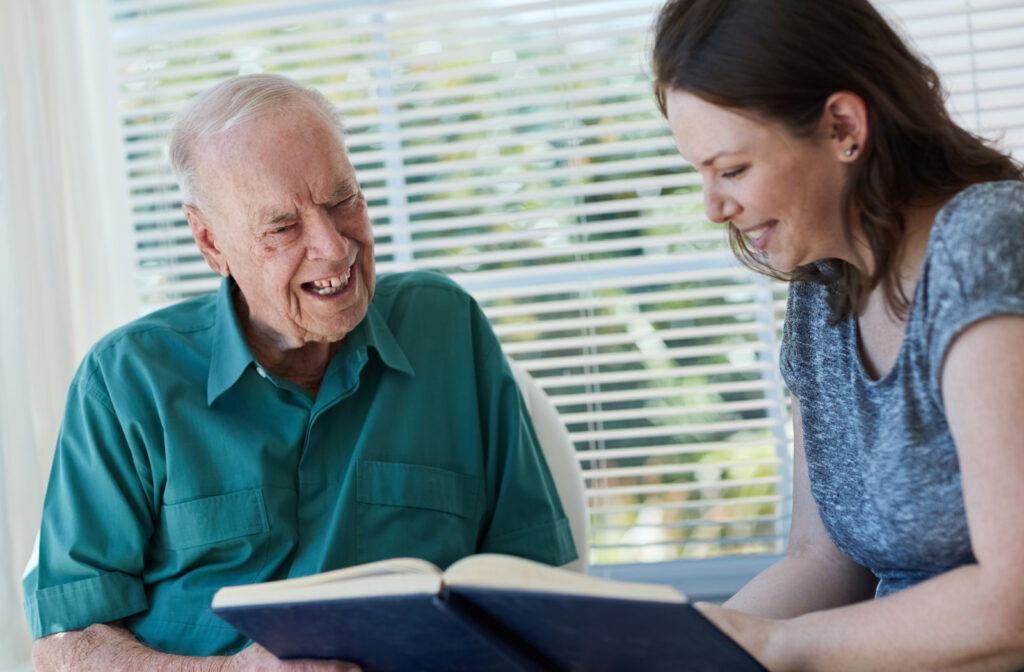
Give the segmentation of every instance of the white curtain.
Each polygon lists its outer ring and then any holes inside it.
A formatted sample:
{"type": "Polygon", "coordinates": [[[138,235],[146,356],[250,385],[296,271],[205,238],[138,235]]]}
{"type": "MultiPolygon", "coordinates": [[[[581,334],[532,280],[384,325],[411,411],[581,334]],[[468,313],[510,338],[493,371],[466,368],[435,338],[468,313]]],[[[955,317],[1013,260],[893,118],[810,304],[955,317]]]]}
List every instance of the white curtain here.
{"type": "Polygon", "coordinates": [[[30,640],[22,609],[21,576],[35,539],[44,490],[68,385],[83,351],[101,334],[134,312],[134,307],[122,304],[128,292],[112,290],[128,280],[114,275],[130,265],[122,255],[129,253],[106,233],[105,219],[126,217],[121,166],[110,163],[116,141],[111,86],[96,77],[110,75],[110,50],[102,2],[54,0],[0,0],[0,669],[28,663],[30,640]],[[108,151],[96,151],[100,143],[108,143],[108,151]]]}

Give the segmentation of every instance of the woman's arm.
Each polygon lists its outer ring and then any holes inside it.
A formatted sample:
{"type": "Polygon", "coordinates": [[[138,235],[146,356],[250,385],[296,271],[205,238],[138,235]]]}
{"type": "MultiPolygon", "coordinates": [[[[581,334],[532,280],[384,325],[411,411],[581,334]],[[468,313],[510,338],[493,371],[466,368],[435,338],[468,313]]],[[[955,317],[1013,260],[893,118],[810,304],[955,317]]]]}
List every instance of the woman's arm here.
{"type": "Polygon", "coordinates": [[[976,564],[961,567],[884,598],[779,621],[760,619],[712,605],[702,605],[702,611],[746,646],[772,670],[820,669],[837,670],[1016,670],[1024,668],[1024,533],[1024,374],[1024,318],[996,317],[975,324],[954,340],[942,369],[942,392],[947,418],[958,452],[965,505],[976,564]]]}
{"type": "Polygon", "coordinates": [[[790,535],[786,553],[781,560],[760,573],[725,603],[727,607],[765,618],[788,618],[809,612],[848,604],[870,598],[874,593],[876,581],[870,571],[852,561],[836,548],[824,527],[811,493],[803,442],[799,401],[794,397],[792,401],[794,437],[793,474],[793,508],[790,535]]]}

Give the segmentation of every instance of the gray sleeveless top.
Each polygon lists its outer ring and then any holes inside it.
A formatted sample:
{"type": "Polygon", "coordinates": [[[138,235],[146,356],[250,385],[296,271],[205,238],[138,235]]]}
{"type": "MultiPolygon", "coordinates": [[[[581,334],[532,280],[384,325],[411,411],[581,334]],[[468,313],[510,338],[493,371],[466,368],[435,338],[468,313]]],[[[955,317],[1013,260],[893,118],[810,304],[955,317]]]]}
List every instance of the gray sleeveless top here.
{"type": "Polygon", "coordinates": [[[943,407],[940,376],[945,353],[953,338],[973,322],[995,314],[1024,314],[1024,182],[995,182],[971,186],[957,195],[937,214],[908,318],[904,340],[893,369],[876,382],[869,378],[858,354],[856,322],[852,317],[830,327],[824,286],[795,282],[790,288],[780,366],[786,383],[801,403],[805,447],[812,492],[825,527],[840,550],[879,577],[877,596],[889,594],[974,560],[962,496],[958,458],[943,407]]]}

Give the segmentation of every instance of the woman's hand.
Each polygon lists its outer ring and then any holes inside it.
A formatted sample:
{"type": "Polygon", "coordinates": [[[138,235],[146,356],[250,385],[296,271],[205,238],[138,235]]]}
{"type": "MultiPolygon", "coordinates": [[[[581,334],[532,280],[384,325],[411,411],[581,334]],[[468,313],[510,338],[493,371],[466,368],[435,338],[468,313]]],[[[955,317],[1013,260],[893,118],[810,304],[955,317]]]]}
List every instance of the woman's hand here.
{"type": "Polygon", "coordinates": [[[776,660],[777,640],[783,621],[757,617],[738,611],[707,602],[698,602],[693,605],[701,614],[741,646],[764,666],[773,672],[781,672],[789,668],[780,661],[776,660]]]}

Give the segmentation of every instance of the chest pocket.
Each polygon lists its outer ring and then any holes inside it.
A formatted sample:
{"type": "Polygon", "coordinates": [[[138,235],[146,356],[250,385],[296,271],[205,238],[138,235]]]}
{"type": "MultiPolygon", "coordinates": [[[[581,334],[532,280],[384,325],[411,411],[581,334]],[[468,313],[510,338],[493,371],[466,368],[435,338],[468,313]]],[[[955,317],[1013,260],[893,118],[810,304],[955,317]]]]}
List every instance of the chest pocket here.
{"type": "Polygon", "coordinates": [[[426,559],[443,568],[460,558],[475,552],[480,534],[480,520],[477,481],[454,471],[433,467],[406,463],[360,460],[357,465],[356,481],[357,519],[357,562],[367,562],[394,557],[411,556],[426,559]]]}
{"type": "Polygon", "coordinates": [[[224,542],[237,538],[267,532],[269,528],[263,495],[261,489],[251,489],[219,495],[205,497],[174,504],[167,504],[162,507],[162,530],[161,539],[168,550],[177,551],[224,542]]]}
{"type": "Polygon", "coordinates": [[[262,489],[254,488],[161,506],[160,526],[151,550],[153,565],[160,568],[153,576],[147,577],[153,581],[200,571],[211,586],[250,582],[257,579],[267,560],[268,540],[270,527],[262,489]]]}
{"type": "MultiPolygon", "coordinates": [[[[212,642],[222,635],[230,642],[234,635],[219,632],[222,626],[212,618],[207,607],[215,589],[222,586],[260,581],[270,544],[270,527],[263,490],[255,488],[160,506],[159,525],[148,553],[146,577],[151,611],[145,618],[149,625],[137,624],[142,629],[151,628],[150,641],[158,642],[178,631],[181,620],[190,622],[195,630],[209,629],[212,642]]],[[[174,649],[173,641],[202,641],[199,634],[191,632],[183,640],[166,639],[166,644],[174,649]]]]}

